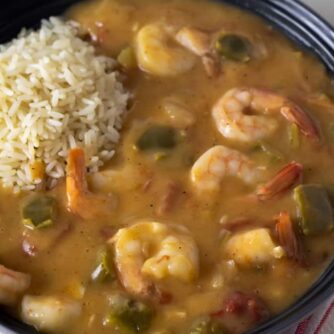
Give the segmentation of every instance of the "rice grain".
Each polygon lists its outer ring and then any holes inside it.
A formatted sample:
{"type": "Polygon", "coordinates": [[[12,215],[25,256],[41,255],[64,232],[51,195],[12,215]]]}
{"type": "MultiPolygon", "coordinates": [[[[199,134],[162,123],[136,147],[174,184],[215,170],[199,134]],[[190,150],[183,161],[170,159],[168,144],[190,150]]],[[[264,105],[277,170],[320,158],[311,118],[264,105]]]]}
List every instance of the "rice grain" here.
{"type": "Polygon", "coordinates": [[[87,159],[87,165],[90,171],[96,171],[113,156],[115,147],[120,137],[119,132],[130,95],[124,88],[115,67],[116,62],[112,59],[104,56],[96,55],[94,47],[79,37],[83,30],[79,24],[71,21],[65,22],[52,16],[49,20],[43,20],[39,31],[28,31],[23,29],[17,38],[7,44],[0,46],[0,178],[4,187],[11,187],[16,191],[33,189],[42,179],[33,179],[30,166],[37,160],[42,160],[45,165],[45,170],[49,185],[55,184],[59,178],[64,177],[68,150],[78,146],[85,148],[87,159]]]}

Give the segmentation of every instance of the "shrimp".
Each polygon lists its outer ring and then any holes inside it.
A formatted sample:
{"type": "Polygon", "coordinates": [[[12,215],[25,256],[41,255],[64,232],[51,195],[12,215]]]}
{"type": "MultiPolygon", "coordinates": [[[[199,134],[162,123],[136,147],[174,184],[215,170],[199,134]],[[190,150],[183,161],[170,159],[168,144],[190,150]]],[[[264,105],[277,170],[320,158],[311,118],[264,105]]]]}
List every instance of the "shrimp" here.
{"type": "Polygon", "coordinates": [[[156,23],[152,23],[141,28],[137,35],[135,46],[138,64],[141,69],[149,73],[159,76],[176,76],[184,73],[190,70],[195,64],[196,60],[196,56],[177,43],[174,38],[173,33],[169,27],[156,23]]]}
{"type": "Polygon", "coordinates": [[[26,290],[27,290],[30,284],[31,280],[30,275],[23,273],[11,270],[0,264],[0,304],[9,306],[14,305],[20,295],[26,290]]]}
{"type": "Polygon", "coordinates": [[[47,332],[63,332],[71,321],[79,317],[81,313],[81,303],[77,301],[65,297],[47,296],[39,296],[25,295],[22,301],[21,310],[21,315],[24,322],[34,326],[39,330],[47,332]]]}
{"type": "Polygon", "coordinates": [[[192,113],[184,102],[176,97],[168,97],[162,101],[161,105],[165,113],[168,117],[171,124],[176,127],[183,129],[190,127],[194,124],[196,120],[194,114],[192,113]]]}
{"type": "Polygon", "coordinates": [[[303,170],[303,166],[295,162],[291,162],[291,163],[287,165],[282,169],[268,182],[264,185],[258,188],[256,194],[258,199],[262,201],[270,200],[280,194],[281,194],[295,185],[301,180],[303,170]]]}
{"type": "Polygon", "coordinates": [[[228,148],[224,146],[220,145],[211,148],[207,151],[196,161],[191,170],[191,179],[193,183],[198,189],[206,191],[209,190],[218,190],[222,180],[225,176],[236,176],[242,179],[245,183],[250,184],[258,182],[262,177],[260,168],[256,167],[246,156],[239,152],[228,148]]]}
{"type": "Polygon", "coordinates": [[[252,88],[236,88],[228,91],[213,107],[212,114],[218,130],[223,136],[229,139],[245,142],[253,142],[267,137],[274,133],[278,127],[278,122],[273,118],[265,114],[272,114],[278,111],[290,122],[295,123],[303,134],[318,141],[319,137],[319,132],[312,119],[300,107],[290,100],[282,96],[268,91],[252,88]],[[266,115],[260,115],[246,114],[250,111],[255,111],[266,115]]]}
{"type": "Polygon", "coordinates": [[[305,250],[301,241],[298,234],[296,233],[294,225],[292,220],[290,216],[287,212],[281,212],[276,218],[276,231],[277,237],[279,242],[285,250],[288,257],[293,260],[300,264],[305,264],[305,250]]]}
{"type": "Polygon", "coordinates": [[[176,35],[176,40],[183,46],[194,54],[199,56],[203,56],[210,53],[211,51],[212,38],[210,34],[197,28],[183,27],[176,35]]]}
{"type": "Polygon", "coordinates": [[[80,216],[84,219],[91,220],[95,218],[109,216],[112,209],[114,208],[115,204],[112,197],[105,195],[92,194],[88,189],[88,186],[86,178],[85,155],[83,149],[79,148],[76,148],[69,151],[68,160],[66,182],[66,188],[69,211],[80,216]]]}
{"type": "Polygon", "coordinates": [[[209,78],[217,78],[221,71],[221,61],[219,56],[214,52],[212,48],[213,38],[213,34],[196,28],[186,27],[181,28],[176,35],[176,40],[183,46],[197,56],[201,57],[202,62],[205,70],[209,78]]]}
{"type": "Polygon", "coordinates": [[[170,277],[183,282],[191,282],[197,278],[199,269],[199,257],[197,247],[189,232],[185,227],[177,225],[166,225],[156,222],[141,222],[127,228],[120,229],[110,242],[114,246],[115,262],[119,279],[128,292],[137,295],[150,296],[157,291],[152,281],[170,277]]]}
{"type": "Polygon", "coordinates": [[[276,244],[271,235],[271,232],[269,228],[258,228],[245,231],[243,231],[233,235],[227,242],[224,248],[224,251],[228,258],[233,259],[238,265],[252,265],[268,263],[274,258],[279,259],[285,256],[285,252],[280,246],[276,244]]]}

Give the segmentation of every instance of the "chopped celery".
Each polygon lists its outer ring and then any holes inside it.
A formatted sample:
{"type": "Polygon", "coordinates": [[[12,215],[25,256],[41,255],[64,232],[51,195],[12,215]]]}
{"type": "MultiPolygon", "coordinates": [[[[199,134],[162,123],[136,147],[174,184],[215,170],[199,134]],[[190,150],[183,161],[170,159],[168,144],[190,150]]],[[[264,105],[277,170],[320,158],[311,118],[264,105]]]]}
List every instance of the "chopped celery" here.
{"type": "Polygon", "coordinates": [[[261,148],[264,153],[270,158],[274,161],[279,161],[283,160],[283,156],[282,156],[281,152],[280,152],[272,147],[265,143],[260,143],[261,148]]]}
{"type": "Polygon", "coordinates": [[[251,49],[251,45],[249,41],[244,37],[233,34],[222,34],[215,43],[215,48],[219,55],[227,59],[240,62],[248,62],[250,59],[251,49]]]}
{"type": "Polygon", "coordinates": [[[140,137],[135,145],[138,149],[143,151],[152,150],[171,149],[177,145],[177,131],[172,127],[160,125],[155,125],[146,130],[140,137]]]}
{"type": "Polygon", "coordinates": [[[288,133],[289,137],[289,140],[291,148],[296,149],[298,149],[300,146],[300,131],[297,125],[293,123],[289,127],[288,133]]]}
{"type": "Polygon", "coordinates": [[[204,317],[195,321],[192,326],[190,330],[189,334],[228,334],[228,333],[221,323],[215,320],[208,317],[204,317]]]}
{"type": "Polygon", "coordinates": [[[283,156],[281,152],[268,145],[267,143],[263,142],[259,142],[253,149],[253,151],[258,151],[262,152],[271,160],[276,162],[277,161],[281,161],[283,160],[283,156]]]}
{"type": "Polygon", "coordinates": [[[104,282],[108,280],[114,280],[116,277],[115,271],[112,262],[110,258],[110,254],[107,249],[103,249],[99,254],[98,259],[98,264],[94,271],[92,272],[91,277],[92,281],[97,282],[104,282]]]}
{"type": "Polygon", "coordinates": [[[157,161],[165,160],[168,156],[166,152],[157,152],[154,156],[154,160],[157,161]]]}
{"type": "Polygon", "coordinates": [[[225,246],[227,242],[230,238],[232,234],[229,230],[223,228],[220,232],[219,236],[220,238],[220,246],[222,250],[225,246]]]}
{"type": "Polygon", "coordinates": [[[149,328],[154,315],[154,311],[150,306],[143,302],[132,299],[120,294],[116,294],[115,296],[112,296],[110,302],[111,306],[111,310],[104,322],[105,325],[120,329],[123,332],[128,331],[138,333],[145,331],[149,328]]]}
{"type": "Polygon", "coordinates": [[[54,219],[56,208],[56,202],[54,198],[47,196],[39,195],[33,197],[26,203],[22,209],[22,221],[25,226],[31,229],[37,229],[46,227],[52,225],[54,219]]]}
{"type": "Polygon", "coordinates": [[[332,230],[334,226],[333,216],[333,212],[328,193],[324,187],[320,185],[308,184],[310,185],[301,185],[295,188],[294,193],[294,198],[297,203],[300,222],[300,227],[304,235],[314,235],[332,230]]]}
{"type": "Polygon", "coordinates": [[[129,46],[122,49],[117,58],[117,60],[125,69],[129,70],[134,68],[138,65],[137,64],[135,53],[132,47],[130,46],[129,46]]]}

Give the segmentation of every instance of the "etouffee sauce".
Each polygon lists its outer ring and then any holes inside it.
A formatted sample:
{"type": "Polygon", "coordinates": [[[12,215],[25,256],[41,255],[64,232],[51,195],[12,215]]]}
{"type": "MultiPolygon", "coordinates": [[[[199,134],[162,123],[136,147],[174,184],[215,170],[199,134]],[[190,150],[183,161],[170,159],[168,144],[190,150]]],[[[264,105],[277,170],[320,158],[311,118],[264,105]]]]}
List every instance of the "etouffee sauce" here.
{"type": "MultiPolygon", "coordinates": [[[[298,215],[296,203],[291,190],[267,202],[255,201],[249,196],[257,187],[247,185],[235,177],[224,177],[219,191],[210,195],[195,190],[190,179],[190,171],[193,164],[205,151],[216,145],[223,145],[242,152],[259,165],[266,165],[268,179],[272,178],[282,167],[292,161],[296,161],[303,166],[303,184],[320,184],[327,187],[334,183],[333,161],[334,109],[330,102],[334,91],[333,82],[318,59],[293,44],[267,23],[249,13],[222,3],[200,0],[93,0],[74,6],[64,16],[78,21],[97,38],[94,42],[100,53],[115,57],[126,47],[133,47],[136,34],[146,24],[158,22],[177,28],[194,27],[208,31],[224,30],[253,37],[264,45],[266,56],[243,63],[224,60],[221,74],[215,78],[208,77],[199,58],[191,70],[178,76],[162,77],[146,73],[137,67],[124,72],[126,86],[133,92],[133,104],[126,118],[121,141],[115,156],[102,172],[89,176],[90,189],[101,194],[113,193],[117,202],[110,217],[104,217],[88,221],[68,212],[64,182],[49,193],[57,200],[57,223],[69,227],[56,239],[54,229],[28,232],[21,222],[21,209],[27,194],[13,195],[7,190],[0,190],[0,260],[6,267],[31,274],[33,282],[27,293],[34,295],[64,295],[80,300],[83,306],[80,318],[72,323],[64,333],[79,334],[127,333],[107,326],[104,320],[109,311],[108,296],[116,291],[126,292],[117,279],[111,282],[93,283],[90,276],[96,265],[97,254],[107,243],[108,238],[119,229],[143,221],[156,221],[166,224],[178,224],[188,228],[199,250],[199,277],[191,283],[184,283],[171,279],[162,280],[159,285],[173,297],[169,303],[155,305],[155,315],[147,333],[188,333],[194,320],[221,310],[226,297],[237,291],[262,298],[272,317],[287,308],[308,290],[333,258],[334,253],[333,232],[302,238],[308,265],[303,266],[286,257],[275,259],[264,265],[244,266],[233,266],[224,252],[220,236],[224,221],[245,218],[254,222],[272,221],[280,212],[286,211],[295,219],[298,215]],[[310,114],[320,131],[321,141],[317,143],[300,134],[299,148],[292,148],[289,138],[289,123],[278,113],[273,116],[279,124],[278,130],[263,142],[274,151],[279,153],[279,159],[272,158],[257,148],[255,144],[235,142],[224,138],[217,130],[211,115],[212,107],[225,92],[234,87],[254,87],[267,89],[292,99],[310,114]],[[182,130],[180,142],[176,147],[160,154],[140,151],[134,147],[141,134],[153,124],[170,124],[163,110],[162,101],[168,97],[177,97],[194,116],[195,124],[182,130]],[[177,184],[178,194],[172,207],[165,210],[160,208],[171,184],[177,184]],[[36,243],[38,251],[31,257],[21,249],[27,233],[36,243]]],[[[242,333],[246,328],[233,324],[234,333],[242,333]]]]}

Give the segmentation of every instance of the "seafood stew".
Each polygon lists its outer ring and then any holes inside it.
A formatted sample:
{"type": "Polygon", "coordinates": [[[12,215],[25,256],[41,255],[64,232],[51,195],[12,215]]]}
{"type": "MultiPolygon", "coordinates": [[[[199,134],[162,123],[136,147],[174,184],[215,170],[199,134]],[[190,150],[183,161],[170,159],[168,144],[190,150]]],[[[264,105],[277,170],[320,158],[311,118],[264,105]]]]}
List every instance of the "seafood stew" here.
{"type": "MultiPolygon", "coordinates": [[[[8,186],[0,191],[0,303],[27,323],[46,333],[134,333],[169,334],[190,333],[241,334],[281,312],[303,295],[334,258],[333,231],[334,176],[332,172],[334,127],[334,83],[318,60],[292,43],[262,20],[236,8],[212,1],[199,0],[92,0],[73,7],[63,16],[81,24],[80,38],[93,46],[96,54],[116,59],[114,66],[130,97],[124,114],[120,140],[102,164],[92,159],[89,145],[79,140],[65,152],[65,174],[55,180],[44,161],[34,162],[32,170],[38,177],[31,190],[23,187],[18,193],[8,186]]],[[[78,121],[87,122],[82,112],[78,121]]]]}

